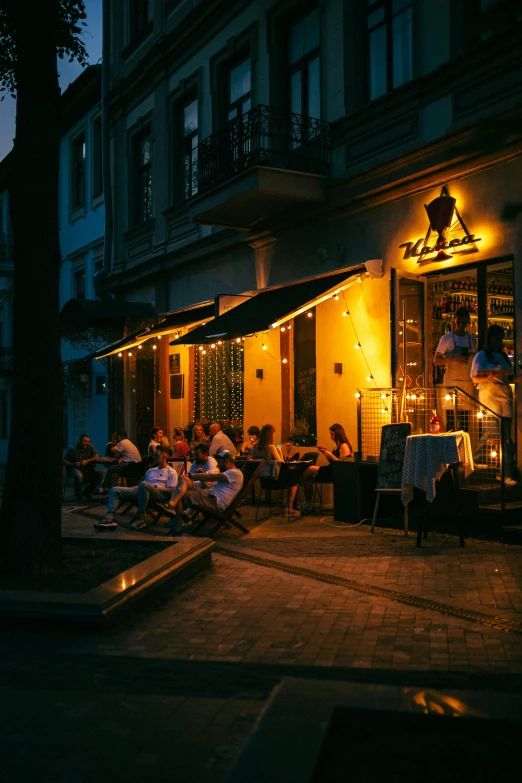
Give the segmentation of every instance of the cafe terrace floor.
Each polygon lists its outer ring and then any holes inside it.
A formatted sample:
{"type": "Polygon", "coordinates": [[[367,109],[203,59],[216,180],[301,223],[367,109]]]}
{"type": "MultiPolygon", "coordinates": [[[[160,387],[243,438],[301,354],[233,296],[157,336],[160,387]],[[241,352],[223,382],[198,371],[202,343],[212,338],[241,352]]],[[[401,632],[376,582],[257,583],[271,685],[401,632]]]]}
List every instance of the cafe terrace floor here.
{"type": "MultiPolygon", "coordinates": [[[[470,538],[462,550],[455,535],[431,534],[419,551],[412,534],[406,539],[399,531],[379,528],[372,537],[367,526],[352,528],[333,521],[327,512],[290,523],[276,517],[254,526],[252,508],[244,508],[244,519],[251,532],[247,537],[228,529],[217,535],[212,568],[136,608],[131,617],[104,632],[11,624],[0,633],[0,692],[4,713],[3,740],[10,749],[3,764],[7,780],[162,780],[221,781],[240,752],[275,688],[287,677],[323,682],[365,683],[522,694],[522,545],[470,538]]],[[[64,534],[98,536],[91,524],[104,513],[104,507],[64,505],[64,534]]],[[[164,527],[144,532],[143,536],[164,535],[164,527]]],[[[117,535],[127,535],[122,523],[117,535]]]]}

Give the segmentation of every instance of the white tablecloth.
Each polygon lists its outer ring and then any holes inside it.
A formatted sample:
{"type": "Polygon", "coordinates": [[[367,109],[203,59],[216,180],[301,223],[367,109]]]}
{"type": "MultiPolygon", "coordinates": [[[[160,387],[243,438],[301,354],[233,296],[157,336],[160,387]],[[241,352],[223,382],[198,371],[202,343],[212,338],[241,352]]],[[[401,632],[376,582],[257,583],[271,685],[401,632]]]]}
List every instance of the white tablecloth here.
{"type": "Polygon", "coordinates": [[[458,431],[452,433],[414,435],[407,437],[402,478],[402,488],[401,499],[404,505],[410,502],[413,497],[413,488],[416,487],[424,491],[429,502],[433,501],[436,492],[435,483],[443,474],[449,465],[462,463],[466,477],[474,470],[470,438],[468,432],[458,431]]]}

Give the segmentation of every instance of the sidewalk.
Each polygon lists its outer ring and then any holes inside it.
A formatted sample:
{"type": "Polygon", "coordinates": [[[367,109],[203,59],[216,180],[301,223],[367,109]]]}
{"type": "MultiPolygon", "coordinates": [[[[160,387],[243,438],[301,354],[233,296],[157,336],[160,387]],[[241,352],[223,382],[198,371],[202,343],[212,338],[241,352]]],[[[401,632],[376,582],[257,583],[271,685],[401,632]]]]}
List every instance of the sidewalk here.
{"type": "MultiPolygon", "coordinates": [[[[421,550],[416,549],[414,536],[380,528],[372,537],[367,526],[350,529],[319,516],[288,523],[277,517],[254,527],[252,510],[245,508],[244,519],[252,532],[247,537],[225,529],[217,538],[218,548],[212,569],[140,607],[127,623],[102,634],[82,630],[42,629],[11,625],[0,635],[0,694],[9,719],[4,739],[10,746],[7,780],[109,780],[125,776],[130,780],[154,780],[220,781],[243,745],[273,688],[285,677],[514,692],[522,692],[522,547],[470,539],[462,550],[456,537],[431,534],[421,550]]],[[[104,513],[104,507],[74,508],[64,508],[64,534],[97,535],[91,524],[104,513]]],[[[165,534],[163,527],[142,535],[165,534]]]]}

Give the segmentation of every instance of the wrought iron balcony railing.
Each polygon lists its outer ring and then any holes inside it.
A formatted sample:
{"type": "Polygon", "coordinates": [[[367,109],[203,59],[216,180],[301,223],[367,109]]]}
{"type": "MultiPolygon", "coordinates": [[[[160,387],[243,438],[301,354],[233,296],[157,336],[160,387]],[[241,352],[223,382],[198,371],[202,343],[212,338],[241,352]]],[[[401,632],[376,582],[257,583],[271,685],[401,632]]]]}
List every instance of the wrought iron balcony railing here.
{"type": "Polygon", "coordinates": [[[329,177],[331,170],[330,126],[328,122],[283,111],[264,105],[258,105],[243,115],[231,121],[200,143],[198,153],[198,196],[205,193],[255,166],[262,166],[329,177]]]}

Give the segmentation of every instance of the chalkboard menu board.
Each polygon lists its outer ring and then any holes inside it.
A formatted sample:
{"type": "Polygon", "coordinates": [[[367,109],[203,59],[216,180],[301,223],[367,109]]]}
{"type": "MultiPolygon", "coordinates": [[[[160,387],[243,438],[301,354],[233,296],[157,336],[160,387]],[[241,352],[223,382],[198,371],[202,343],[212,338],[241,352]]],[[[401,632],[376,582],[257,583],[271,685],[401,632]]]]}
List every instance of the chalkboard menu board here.
{"type": "Polygon", "coordinates": [[[382,427],[380,451],[380,458],[378,467],[377,484],[377,489],[400,489],[402,481],[402,474],[407,436],[411,435],[411,423],[388,424],[382,427]]]}

